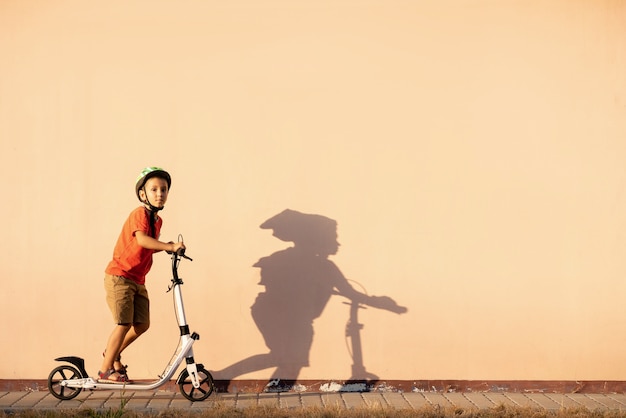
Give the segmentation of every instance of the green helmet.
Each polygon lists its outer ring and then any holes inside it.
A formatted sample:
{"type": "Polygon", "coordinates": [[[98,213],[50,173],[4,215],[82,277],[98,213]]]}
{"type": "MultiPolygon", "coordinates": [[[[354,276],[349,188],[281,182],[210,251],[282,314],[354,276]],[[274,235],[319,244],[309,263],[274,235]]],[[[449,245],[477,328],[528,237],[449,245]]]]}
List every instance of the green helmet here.
{"type": "Polygon", "coordinates": [[[139,175],[136,180],[136,184],[135,188],[137,197],[141,201],[139,191],[144,187],[147,180],[153,177],[157,177],[165,179],[168,185],[168,190],[171,186],[171,177],[167,171],[162,168],[153,166],[144,168],[139,175]]]}

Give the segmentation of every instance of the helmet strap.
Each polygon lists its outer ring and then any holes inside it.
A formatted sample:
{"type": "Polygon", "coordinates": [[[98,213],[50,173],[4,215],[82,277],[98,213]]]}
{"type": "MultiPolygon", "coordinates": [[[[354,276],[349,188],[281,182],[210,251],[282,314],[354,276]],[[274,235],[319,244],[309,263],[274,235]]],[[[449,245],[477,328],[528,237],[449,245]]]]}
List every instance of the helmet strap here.
{"type": "Polygon", "coordinates": [[[150,236],[156,239],[156,228],[157,212],[163,208],[156,207],[151,204],[146,195],[146,200],[141,202],[147,207],[149,219],[149,232],[150,236]]]}
{"type": "Polygon", "coordinates": [[[156,224],[157,212],[155,211],[150,210],[150,220],[149,218],[150,234],[151,236],[156,239],[156,224]]]}

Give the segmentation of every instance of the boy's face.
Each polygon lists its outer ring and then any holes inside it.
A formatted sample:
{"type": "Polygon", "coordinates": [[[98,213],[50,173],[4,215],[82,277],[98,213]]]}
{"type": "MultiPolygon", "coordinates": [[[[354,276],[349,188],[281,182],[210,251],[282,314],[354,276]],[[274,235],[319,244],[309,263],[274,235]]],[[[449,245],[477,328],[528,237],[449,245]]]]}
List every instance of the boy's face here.
{"type": "Polygon", "coordinates": [[[142,201],[148,200],[149,203],[156,207],[161,208],[164,206],[167,200],[169,190],[168,189],[168,185],[166,180],[158,177],[153,177],[148,179],[143,189],[139,191],[142,201]]]}

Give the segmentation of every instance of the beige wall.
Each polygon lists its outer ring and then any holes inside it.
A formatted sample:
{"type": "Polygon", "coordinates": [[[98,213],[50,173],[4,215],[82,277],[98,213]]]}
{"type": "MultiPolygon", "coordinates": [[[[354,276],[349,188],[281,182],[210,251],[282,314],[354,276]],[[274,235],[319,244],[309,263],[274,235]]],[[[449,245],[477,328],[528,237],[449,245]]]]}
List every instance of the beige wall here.
{"type": "MultiPolygon", "coordinates": [[[[135,175],[145,165],[161,165],[173,173],[173,188],[164,216],[163,239],[183,234],[194,262],[181,266],[190,328],[201,334],[195,356],[212,371],[267,350],[248,310],[260,290],[256,260],[288,246],[258,225],[286,208],[330,217],[338,222],[341,250],[332,259],[349,279],[356,280],[371,294],[389,296],[410,310],[404,316],[371,308],[360,312],[365,367],[385,379],[485,379],[626,380],[626,307],[623,301],[626,288],[626,1],[210,1],[50,2],[7,0],[0,2],[0,168],[4,182],[0,233],[2,316],[0,379],[46,378],[58,355],[81,355],[94,373],[112,323],[103,298],[102,275],[124,218],[137,203],[132,192],[135,175]]],[[[149,277],[154,327],[125,356],[132,377],[152,377],[161,372],[175,346],[178,335],[167,289],[169,258],[160,254],[149,277]]],[[[349,379],[351,361],[343,336],[349,308],[335,296],[316,323],[310,367],[301,370],[301,379],[349,379]]],[[[240,377],[264,379],[273,371],[262,370],[240,377]]]]}

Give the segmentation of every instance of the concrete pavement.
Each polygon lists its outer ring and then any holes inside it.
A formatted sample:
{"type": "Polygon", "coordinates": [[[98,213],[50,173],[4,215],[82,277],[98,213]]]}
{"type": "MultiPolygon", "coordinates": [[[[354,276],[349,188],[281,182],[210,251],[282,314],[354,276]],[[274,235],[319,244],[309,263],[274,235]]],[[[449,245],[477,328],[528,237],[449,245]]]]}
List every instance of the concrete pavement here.
{"type": "Polygon", "coordinates": [[[238,408],[265,406],[284,408],[325,407],[357,408],[380,407],[417,410],[424,407],[439,405],[444,408],[487,409],[500,406],[527,407],[537,409],[557,411],[566,408],[586,408],[590,410],[611,411],[626,411],[626,394],[620,393],[540,393],[494,392],[340,392],[329,393],[319,392],[249,393],[214,393],[207,400],[200,402],[190,402],[178,392],[170,390],[144,391],[83,391],[73,400],[61,401],[54,397],[46,390],[41,390],[9,391],[0,392],[0,410],[7,412],[32,409],[39,410],[65,410],[82,409],[103,410],[120,408],[122,401],[126,402],[124,409],[138,412],[157,413],[164,410],[188,409],[200,411],[217,405],[238,408]]]}

